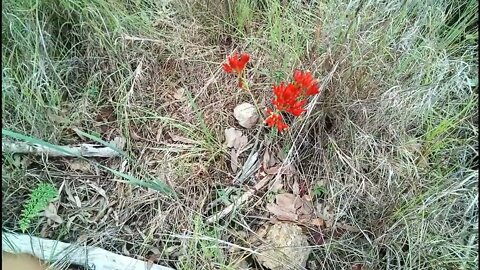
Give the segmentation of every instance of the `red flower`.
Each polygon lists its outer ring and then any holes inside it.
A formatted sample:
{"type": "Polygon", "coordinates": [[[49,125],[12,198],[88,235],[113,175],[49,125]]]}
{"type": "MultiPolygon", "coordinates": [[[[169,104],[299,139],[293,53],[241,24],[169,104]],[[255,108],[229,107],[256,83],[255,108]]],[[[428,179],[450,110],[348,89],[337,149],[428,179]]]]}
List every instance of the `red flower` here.
{"type": "Polygon", "coordinates": [[[241,74],[245,68],[246,65],[249,60],[250,56],[247,54],[240,54],[239,56],[238,52],[235,52],[232,56],[228,57],[228,63],[224,63],[223,65],[223,69],[228,73],[232,73],[241,74]]]}
{"type": "Polygon", "coordinates": [[[310,72],[304,72],[297,70],[295,70],[294,75],[294,84],[301,89],[302,89],[302,95],[311,96],[319,93],[319,87],[316,80],[313,78],[310,72]]]}
{"type": "Polygon", "coordinates": [[[269,108],[267,108],[267,113],[268,117],[266,118],[264,122],[271,128],[271,127],[276,126],[279,132],[281,133],[286,129],[289,127],[283,122],[283,118],[281,114],[279,113],[274,112],[269,108]]]}
{"type": "Polygon", "coordinates": [[[280,111],[285,111],[297,116],[301,115],[305,111],[302,107],[306,104],[306,100],[300,100],[300,89],[293,84],[289,84],[285,87],[284,83],[282,83],[278,86],[274,85],[273,90],[275,95],[275,99],[271,100],[276,109],[280,111]]]}

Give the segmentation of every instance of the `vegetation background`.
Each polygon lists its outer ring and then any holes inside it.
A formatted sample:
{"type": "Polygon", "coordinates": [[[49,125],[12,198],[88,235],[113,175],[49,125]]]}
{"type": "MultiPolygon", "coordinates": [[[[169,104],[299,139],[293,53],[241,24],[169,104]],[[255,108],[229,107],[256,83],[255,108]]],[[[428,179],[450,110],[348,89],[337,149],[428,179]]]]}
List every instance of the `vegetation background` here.
{"type": "MultiPolygon", "coordinates": [[[[235,86],[234,78],[222,73],[221,63],[235,50],[251,53],[248,76],[252,95],[264,106],[270,103],[272,83],[289,78],[295,68],[308,69],[322,82],[322,93],[311,105],[313,109],[308,116],[295,121],[287,134],[274,135],[260,125],[246,133],[251,141],[265,141],[272,152],[285,153],[292,151],[291,161],[297,172],[297,179],[316,200],[331,207],[334,222],[346,222],[359,230],[339,232],[324,230],[322,243],[311,240],[313,251],[306,268],[313,269],[461,269],[476,269],[478,265],[478,2],[473,0],[380,1],[368,0],[220,0],[164,1],[142,0],[109,1],[105,0],[2,0],[2,140],[24,137],[27,141],[60,145],[104,142],[120,136],[126,139],[125,157],[110,159],[84,159],[39,157],[6,153],[2,154],[2,229],[20,231],[22,211],[39,184],[49,183],[60,192],[52,210],[61,220],[42,217],[29,221],[29,233],[70,242],[86,243],[140,259],[148,259],[180,269],[235,269],[240,257],[247,257],[251,267],[259,267],[252,258],[255,248],[249,237],[269,218],[264,204],[273,198],[270,193],[255,198],[232,214],[227,221],[207,226],[203,218],[213,213],[206,206],[215,199],[233,200],[226,192],[235,174],[230,169],[229,153],[224,144],[224,129],[238,126],[232,115],[233,108],[251,96],[235,86]]],[[[234,194],[240,194],[244,187],[234,187],[234,194]]],[[[283,185],[287,191],[290,184],[287,179],[283,185]]]]}

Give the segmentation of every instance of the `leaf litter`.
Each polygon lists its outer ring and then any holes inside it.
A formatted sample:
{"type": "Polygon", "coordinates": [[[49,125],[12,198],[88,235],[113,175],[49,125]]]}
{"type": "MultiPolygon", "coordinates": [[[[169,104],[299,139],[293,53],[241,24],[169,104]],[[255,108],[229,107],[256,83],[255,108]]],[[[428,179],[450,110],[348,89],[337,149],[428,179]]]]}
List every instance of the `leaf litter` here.
{"type": "Polygon", "coordinates": [[[238,159],[240,154],[250,147],[247,147],[248,143],[248,137],[242,134],[242,131],[234,128],[229,128],[225,129],[225,133],[226,147],[231,148],[230,153],[230,164],[231,168],[234,173],[238,170],[239,164],[238,159]]]}

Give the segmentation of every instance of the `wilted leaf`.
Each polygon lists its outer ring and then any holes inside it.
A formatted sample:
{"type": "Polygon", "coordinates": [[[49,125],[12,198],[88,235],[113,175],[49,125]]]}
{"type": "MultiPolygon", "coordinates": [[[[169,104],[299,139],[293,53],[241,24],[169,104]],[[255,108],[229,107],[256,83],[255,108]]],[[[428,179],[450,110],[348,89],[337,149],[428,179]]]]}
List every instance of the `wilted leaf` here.
{"type": "MultiPolygon", "coordinates": [[[[285,193],[281,194],[277,194],[275,198],[276,200],[275,204],[267,204],[267,210],[271,212],[279,220],[299,221],[303,223],[307,223],[311,224],[313,217],[314,212],[312,202],[306,200],[296,195],[289,193],[285,193]]],[[[320,221],[316,220],[315,222],[317,223],[320,221]]]]}
{"type": "Polygon", "coordinates": [[[298,182],[297,179],[295,179],[293,184],[292,187],[292,193],[296,195],[299,195],[300,193],[300,187],[298,182]]]}
{"type": "Polygon", "coordinates": [[[312,235],[312,239],[315,245],[323,245],[325,241],[324,242],[324,237],[322,233],[320,232],[313,232],[312,235]]]}
{"type": "Polygon", "coordinates": [[[232,147],[238,150],[243,148],[247,145],[248,141],[248,140],[247,136],[241,134],[243,132],[234,128],[227,128],[229,129],[225,129],[225,135],[227,147],[232,147]]]}
{"type": "Polygon", "coordinates": [[[323,228],[325,227],[325,223],[323,219],[319,218],[316,218],[312,219],[309,223],[313,225],[318,227],[323,228]]]}
{"type": "Polygon", "coordinates": [[[186,99],[185,94],[185,89],[183,88],[179,88],[173,95],[174,98],[178,100],[184,100],[186,99]]]}
{"type": "Polygon", "coordinates": [[[265,169],[265,173],[272,175],[277,174],[289,175],[293,175],[294,173],[294,171],[291,165],[284,165],[280,164],[273,167],[265,169]]]}
{"type": "Polygon", "coordinates": [[[266,207],[268,211],[275,215],[277,219],[282,220],[293,221],[297,221],[298,217],[296,214],[287,210],[282,208],[276,204],[267,204],[266,207]]]}
{"type": "Polygon", "coordinates": [[[58,224],[62,224],[63,223],[63,219],[57,215],[57,210],[56,206],[52,203],[50,203],[46,209],[44,211],[43,216],[53,221],[58,224]]]}
{"type": "Polygon", "coordinates": [[[125,138],[118,136],[116,136],[110,143],[114,146],[121,150],[123,150],[125,147],[126,142],[125,138]]]}
{"type": "Polygon", "coordinates": [[[68,166],[70,169],[70,170],[82,172],[84,173],[91,172],[91,168],[90,164],[87,160],[79,159],[73,159],[68,162],[68,166]]]}
{"type": "Polygon", "coordinates": [[[100,187],[98,186],[94,183],[88,183],[88,185],[92,187],[92,188],[96,190],[96,192],[102,196],[103,197],[107,199],[109,198],[106,195],[106,191],[100,187]]]}
{"type": "Polygon", "coordinates": [[[267,210],[269,211],[277,217],[277,219],[281,220],[298,221],[298,216],[296,212],[295,204],[296,196],[292,194],[286,193],[281,194],[277,194],[275,198],[276,204],[267,204],[267,210]]]}
{"type": "Polygon", "coordinates": [[[277,162],[276,158],[272,155],[268,148],[266,148],[265,151],[262,162],[264,170],[265,169],[270,168],[276,164],[277,162]]]}
{"type": "Polygon", "coordinates": [[[237,152],[234,147],[233,149],[232,147],[230,155],[231,163],[231,168],[234,173],[237,171],[238,167],[238,157],[237,152]]]}

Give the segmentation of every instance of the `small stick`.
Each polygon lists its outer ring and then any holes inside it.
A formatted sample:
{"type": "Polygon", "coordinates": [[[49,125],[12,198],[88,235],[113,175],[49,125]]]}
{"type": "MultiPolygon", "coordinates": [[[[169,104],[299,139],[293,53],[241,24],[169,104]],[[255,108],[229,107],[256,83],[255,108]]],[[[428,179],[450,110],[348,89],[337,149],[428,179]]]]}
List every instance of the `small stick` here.
{"type": "Polygon", "coordinates": [[[36,154],[38,155],[45,154],[49,156],[58,157],[60,156],[67,157],[81,156],[86,157],[116,157],[122,154],[111,148],[104,146],[100,145],[88,144],[81,144],[78,146],[57,146],[60,150],[54,149],[43,145],[24,142],[20,142],[2,141],[2,152],[12,153],[31,154],[36,154]]]}
{"type": "Polygon", "coordinates": [[[256,192],[261,189],[270,181],[272,177],[268,175],[261,180],[251,189],[246,192],[241,196],[234,202],[228,206],[218,213],[207,218],[206,222],[210,224],[216,222],[231,213],[236,206],[240,206],[246,202],[247,202],[250,197],[256,193],[254,192],[256,192]]]}

